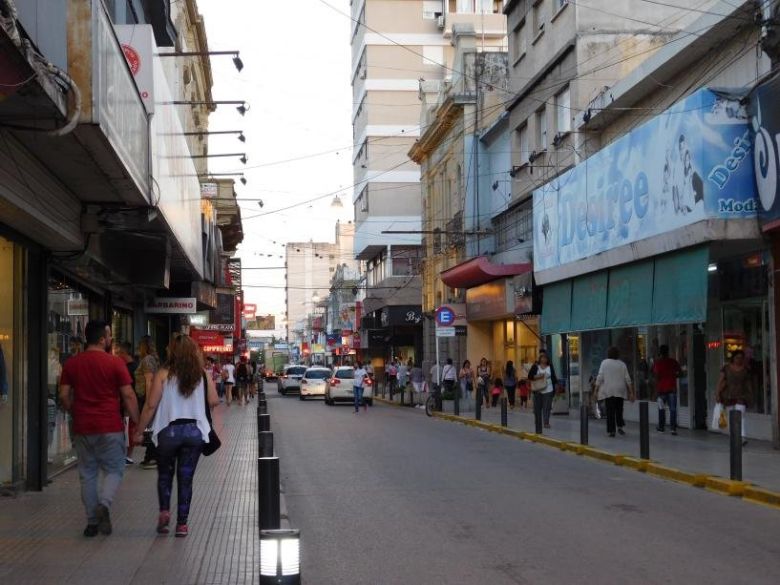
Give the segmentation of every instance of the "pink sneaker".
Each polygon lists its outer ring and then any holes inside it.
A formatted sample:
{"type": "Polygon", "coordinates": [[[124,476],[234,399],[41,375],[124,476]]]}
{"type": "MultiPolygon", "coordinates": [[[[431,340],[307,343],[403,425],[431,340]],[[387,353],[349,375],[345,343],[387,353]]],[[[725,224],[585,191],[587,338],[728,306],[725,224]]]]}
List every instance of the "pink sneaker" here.
{"type": "Polygon", "coordinates": [[[188,526],[185,524],[177,524],[175,534],[176,537],[181,537],[181,538],[189,536],[188,535],[188,526]]]}
{"type": "Polygon", "coordinates": [[[161,511],[158,518],[157,533],[160,534],[169,534],[170,512],[168,511],[161,511]]]}

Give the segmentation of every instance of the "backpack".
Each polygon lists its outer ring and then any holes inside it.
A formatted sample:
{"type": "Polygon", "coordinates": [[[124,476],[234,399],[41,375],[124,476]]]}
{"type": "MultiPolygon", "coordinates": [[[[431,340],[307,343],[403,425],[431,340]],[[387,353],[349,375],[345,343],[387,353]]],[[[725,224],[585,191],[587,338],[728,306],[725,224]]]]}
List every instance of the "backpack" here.
{"type": "Polygon", "coordinates": [[[239,379],[244,380],[248,379],[248,369],[247,364],[243,363],[239,364],[239,365],[237,369],[237,374],[239,379]]]}

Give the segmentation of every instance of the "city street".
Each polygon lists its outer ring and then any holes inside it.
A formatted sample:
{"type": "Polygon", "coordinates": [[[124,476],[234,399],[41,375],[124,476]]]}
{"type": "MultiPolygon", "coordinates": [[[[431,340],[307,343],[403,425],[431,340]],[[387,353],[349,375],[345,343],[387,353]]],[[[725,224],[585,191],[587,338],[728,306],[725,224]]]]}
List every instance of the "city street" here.
{"type": "Polygon", "coordinates": [[[780,512],[563,453],[548,448],[425,417],[418,412],[378,405],[356,416],[349,406],[327,407],[320,402],[300,402],[294,397],[283,399],[270,394],[270,406],[290,520],[302,533],[303,575],[309,584],[502,584],[639,583],[776,583],[780,568],[780,549],[776,537],[780,512]]]}

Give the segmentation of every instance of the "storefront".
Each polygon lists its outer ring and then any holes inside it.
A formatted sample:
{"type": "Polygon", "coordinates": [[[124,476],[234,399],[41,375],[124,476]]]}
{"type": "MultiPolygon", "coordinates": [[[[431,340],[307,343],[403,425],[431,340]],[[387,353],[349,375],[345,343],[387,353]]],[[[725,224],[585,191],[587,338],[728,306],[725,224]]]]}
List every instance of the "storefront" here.
{"type": "Polygon", "coordinates": [[[367,346],[362,354],[370,360],[378,377],[392,358],[406,363],[410,360],[417,362],[422,359],[422,324],[423,318],[420,305],[405,305],[401,306],[388,306],[368,314],[362,320],[362,327],[366,332],[367,346]]]}
{"type": "MultiPolygon", "coordinates": [[[[746,418],[749,437],[771,438],[774,389],[771,380],[771,338],[769,334],[769,254],[757,231],[753,166],[746,159],[747,118],[739,103],[702,89],[654,120],[649,121],[534,193],[535,260],[537,281],[544,285],[541,332],[550,337],[567,379],[569,405],[575,407],[588,397],[590,383],[610,346],[617,347],[632,376],[640,399],[654,400],[655,391],[651,370],[663,344],[681,365],[683,375],[678,379],[679,424],[691,428],[706,428],[722,366],[738,348],[746,352],[753,378],[754,398],[746,418]],[[658,149],[658,144],[673,145],[669,150],[658,149]]],[[[637,404],[627,406],[627,419],[638,419],[637,404]]]]}
{"type": "Polygon", "coordinates": [[[467,323],[466,332],[466,349],[464,359],[469,359],[475,368],[483,357],[490,362],[493,373],[497,376],[503,371],[508,361],[512,361],[516,368],[529,370],[538,357],[538,352],[542,345],[539,330],[538,304],[533,301],[539,296],[534,294],[531,264],[492,264],[487,257],[477,257],[441,273],[441,279],[447,286],[466,290],[465,314],[467,323]]]}

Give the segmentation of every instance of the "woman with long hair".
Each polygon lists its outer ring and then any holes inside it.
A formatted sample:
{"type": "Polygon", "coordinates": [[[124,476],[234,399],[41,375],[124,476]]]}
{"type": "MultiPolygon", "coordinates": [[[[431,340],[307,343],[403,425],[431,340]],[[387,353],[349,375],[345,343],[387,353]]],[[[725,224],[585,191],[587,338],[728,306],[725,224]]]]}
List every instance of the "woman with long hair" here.
{"type": "Polygon", "coordinates": [[[541,428],[543,423],[544,428],[550,428],[550,417],[555,388],[558,382],[554,369],[546,352],[540,351],[538,359],[529,372],[528,378],[532,381],[544,381],[544,385],[540,385],[540,389],[534,389],[533,396],[533,404],[536,429],[541,428]]]}
{"type": "Polygon", "coordinates": [[[477,399],[484,401],[485,407],[490,408],[490,394],[491,374],[492,372],[490,363],[484,356],[480,361],[477,371],[478,396],[477,399]]]}
{"type": "Polygon", "coordinates": [[[598,399],[605,401],[606,407],[607,429],[608,436],[615,437],[616,430],[620,435],[625,435],[624,426],[623,410],[624,400],[628,399],[633,402],[635,398],[632,381],[626,364],[619,359],[620,355],[617,347],[610,347],[607,354],[607,358],[602,361],[599,370],[596,381],[596,386],[598,390],[598,399]]]}
{"type": "Polygon", "coordinates": [[[503,381],[503,385],[507,396],[509,405],[511,409],[515,409],[516,397],[517,379],[515,367],[512,361],[507,361],[505,368],[505,373],[503,381]]]}
{"type": "Polygon", "coordinates": [[[194,475],[204,442],[208,442],[210,427],[206,415],[206,408],[214,408],[219,402],[213,381],[205,375],[202,355],[196,343],[188,336],[182,335],[172,341],[168,352],[169,360],[156,374],[141,415],[138,428],[143,429],[152,421],[152,441],[157,446],[159,515],[157,533],[165,534],[169,532],[171,496],[174,474],[177,480],[177,510],[176,537],[186,537],[188,533],[187,523],[192,495],[194,475]]]}

